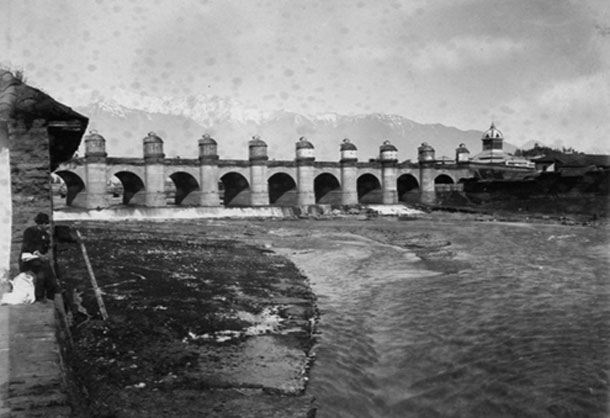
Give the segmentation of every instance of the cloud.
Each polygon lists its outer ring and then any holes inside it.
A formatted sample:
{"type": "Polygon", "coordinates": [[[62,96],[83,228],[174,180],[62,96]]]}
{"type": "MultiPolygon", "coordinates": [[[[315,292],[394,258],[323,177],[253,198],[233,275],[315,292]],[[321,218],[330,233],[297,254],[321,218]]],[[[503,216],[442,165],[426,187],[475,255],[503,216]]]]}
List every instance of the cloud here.
{"type": "Polygon", "coordinates": [[[576,78],[559,82],[539,94],[536,101],[538,106],[547,109],[551,112],[570,112],[573,116],[580,115],[584,116],[597,113],[606,113],[610,106],[610,85],[608,81],[610,74],[601,72],[591,75],[581,76],[576,78]]]}
{"type": "Polygon", "coordinates": [[[442,70],[456,70],[477,65],[484,65],[508,59],[515,54],[522,52],[525,48],[523,43],[506,38],[477,38],[469,36],[463,36],[454,38],[446,42],[437,42],[429,43],[419,50],[416,51],[410,63],[415,70],[423,72],[442,70]]]}

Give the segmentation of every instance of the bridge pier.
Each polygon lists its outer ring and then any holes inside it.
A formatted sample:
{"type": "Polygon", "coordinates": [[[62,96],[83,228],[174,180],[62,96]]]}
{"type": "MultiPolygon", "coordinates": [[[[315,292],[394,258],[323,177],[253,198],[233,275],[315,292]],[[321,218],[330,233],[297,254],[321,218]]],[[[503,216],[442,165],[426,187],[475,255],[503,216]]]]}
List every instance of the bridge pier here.
{"type": "Polygon", "coordinates": [[[296,144],[297,185],[297,204],[302,206],[305,205],[313,205],[317,202],[315,201],[314,178],[314,147],[305,137],[301,137],[296,144]]]}
{"type": "Polygon", "coordinates": [[[358,205],[357,179],[357,157],[356,153],[357,149],[355,145],[353,144],[346,137],[341,145],[341,158],[340,162],[341,166],[341,201],[342,205],[358,205]]]}
{"type": "Polygon", "coordinates": [[[105,148],[105,139],[95,131],[93,129],[85,138],[85,190],[77,195],[72,203],[73,206],[91,209],[104,208],[108,206],[106,190],[107,186],[106,171],[106,162],[107,154],[105,148]]]}
{"type": "Polygon", "coordinates": [[[257,136],[254,136],[252,140],[249,143],[250,180],[250,206],[269,206],[269,199],[267,177],[267,166],[268,162],[267,147],[266,143],[257,136]]]}
{"type": "Polygon", "coordinates": [[[145,182],[144,205],[148,207],[162,207],[167,205],[165,190],[165,174],[163,146],[163,142],[161,138],[157,136],[154,132],[150,132],[143,140],[144,150],[145,174],[145,182]]]}
{"type": "Polygon", "coordinates": [[[418,149],[418,160],[420,167],[420,203],[430,205],[436,203],[435,179],[434,172],[435,152],[434,148],[424,142],[418,149]]]}
{"type": "Polygon", "coordinates": [[[199,181],[200,185],[199,198],[200,206],[209,207],[219,206],[220,204],[218,185],[218,163],[219,157],[217,153],[217,142],[208,135],[204,135],[198,142],[200,171],[199,181]]]}
{"type": "Polygon", "coordinates": [[[397,153],[397,148],[388,141],[384,141],[380,148],[380,159],[382,167],[382,204],[397,204],[397,199],[396,168],[398,160],[397,153]]]}

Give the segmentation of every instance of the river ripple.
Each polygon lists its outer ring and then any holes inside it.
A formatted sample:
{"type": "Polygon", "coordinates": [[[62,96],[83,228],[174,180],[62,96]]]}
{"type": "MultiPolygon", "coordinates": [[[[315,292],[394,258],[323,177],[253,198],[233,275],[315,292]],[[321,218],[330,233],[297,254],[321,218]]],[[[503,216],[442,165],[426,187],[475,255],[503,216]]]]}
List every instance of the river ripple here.
{"type": "Polygon", "coordinates": [[[394,233],[409,235],[418,230],[452,241],[450,251],[458,268],[434,272],[434,263],[415,262],[414,254],[399,247],[381,244],[358,235],[328,233],[308,238],[311,250],[293,253],[291,257],[311,279],[321,312],[320,335],[315,366],[312,370],[309,389],[320,405],[319,417],[605,417],[608,413],[610,358],[610,294],[607,232],[587,228],[540,225],[465,223],[458,225],[433,223],[426,225],[396,222],[394,233]]]}

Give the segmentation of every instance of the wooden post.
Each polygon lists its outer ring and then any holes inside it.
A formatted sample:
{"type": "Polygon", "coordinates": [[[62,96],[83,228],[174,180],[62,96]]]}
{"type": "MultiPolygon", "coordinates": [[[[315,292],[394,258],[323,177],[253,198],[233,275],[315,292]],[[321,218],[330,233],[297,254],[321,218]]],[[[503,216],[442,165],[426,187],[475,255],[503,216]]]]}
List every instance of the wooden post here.
{"type": "Polygon", "coordinates": [[[94,291],[102,318],[105,322],[108,318],[108,315],[102,298],[101,291],[97,283],[85,246],[82,240],[82,236],[78,230],[76,230],[77,239],[81,249],[87,268],[89,275],[94,291]]]}

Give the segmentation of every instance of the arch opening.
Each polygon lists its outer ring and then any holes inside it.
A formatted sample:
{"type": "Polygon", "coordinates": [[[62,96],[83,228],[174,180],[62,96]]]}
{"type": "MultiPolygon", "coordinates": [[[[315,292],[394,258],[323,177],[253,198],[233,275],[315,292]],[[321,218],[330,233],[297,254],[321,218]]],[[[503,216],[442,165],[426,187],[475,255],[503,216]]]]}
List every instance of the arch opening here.
{"type": "Polygon", "coordinates": [[[248,181],[243,175],[234,172],[230,172],[221,177],[222,186],[221,191],[222,202],[224,206],[248,206],[250,203],[250,187],[248,181]]]}
{"type": "Polygon", "coordinates": [[[290,175],[283,173],[276,173],[269,178],[268,183],[269,200],[271,205],[282,206],[291,206],[296,205],[297,199],[297,188],[295,180],[290,175]]]}
{"type": "Polygon", "coordinates": [[[449,176],[445,174],[441,174],[435,178],[435,184],[454,184],[454,183],[453,179],[449,176]]]}
{"type": "Polygon", "coordinates": [[[124,205],[144,203],[139,201],[141,199],[133,198],[139,193],[145,190],[145,185],[141,178],[132,172],[125,171],[121,171],[114,174],[114,176],[120,181],[120,186],[115,179],[111,179],[109,182],[111,189],[111,193],[114,198],[119,197],[120,199],[119,203],[124,205]]]}
{"type": "Polygon", "coordinates": [[[64,201],[66,206],[71,206],[74,200],[79,193],[85,189],[85,183],[78,175],[70,171],[66,171],[65,170],[53,172],[58,178],[52,177],[52,189],[58,191],[56,196],[54,192],[54,197],[59,196],[59,200],[64,201]]]}
{"type": "Polygon", "coordinates": [[[314,178],[314,186],[315,202],[322,204],[341,204],[341,187],[339,181],[334,175],[327,173],[323,173],[314,178]]]}
{"type": "Polygon", "coordinates": [[[200,189],[198,182],[191,174],[184,172],[175,172],[169,176],[170,181],[169,187],[166,187],[166,193],[169,199],[172,199],[175,205],[196,205],[199,203],[196,200],[188,198],[193,196],[192,192],[201,190],[200,189]]]}
{"type": "Polygon", "coordinates": [[[401,202],[417,203],[419,200],[419,183],[416,178],[416,177],[410,174],[404,174],[399,176],[397,180],[397,186],[398,200],[401,202]]]}
{"type": "Polygon", "coordinates": [[[366,173],[368,174],[364,174],[358,178],[357,183],[358,199],[360,203],[382,203],[382,193],[381,184],[379,180],[374,175],[366,173]]]}

